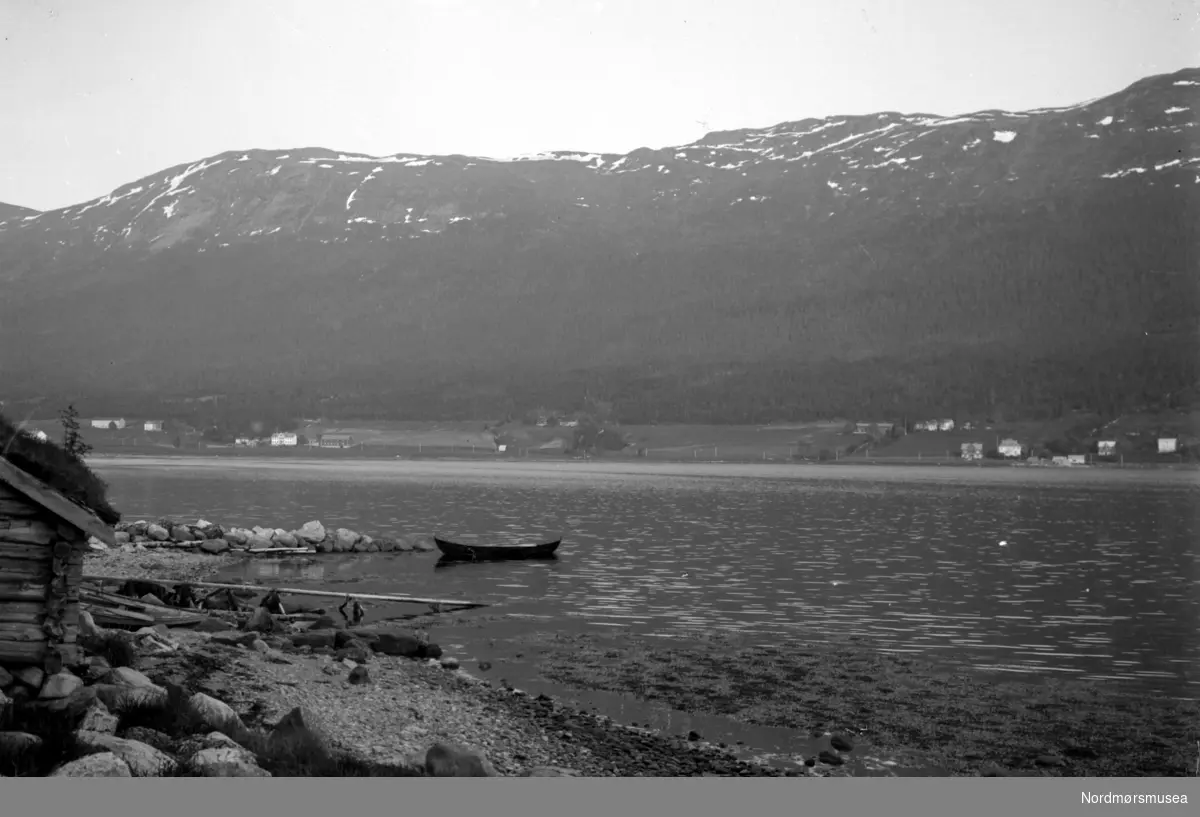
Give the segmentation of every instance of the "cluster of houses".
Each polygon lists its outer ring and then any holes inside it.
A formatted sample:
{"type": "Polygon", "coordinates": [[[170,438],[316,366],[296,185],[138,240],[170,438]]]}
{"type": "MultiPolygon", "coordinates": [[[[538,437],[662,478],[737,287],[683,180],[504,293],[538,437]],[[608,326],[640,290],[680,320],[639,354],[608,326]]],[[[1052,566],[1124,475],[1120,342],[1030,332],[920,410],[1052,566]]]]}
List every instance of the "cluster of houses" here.
{"type": "MultiPolygon", "coordinates": [[[[93,418],[89,421],[92,428],[99,429],[124,429],[128,427],[128,423],[126,419],[121,417],[115,417],[111,418],[93,418]]],[[[151,432],[159,432],[163,431],[163,421],[159,420],[146,420],[142,423],[144,431],[151,432]]]]}
{"type": "MultiPolygon", "coordinates": [[[[294,447],[299,445],[299,434],[292,432],[275,432],[268,438],[254,438],[246,436],[238,436],[234,442],[235,446],[244,447],[255,447],[264,444],[274,447],[294,447]]],[[[354,437],[349,434],[334,433],[322,435],[308,445],[315,445],[322,448],[351,448],[354,444],[354,437]]]]}

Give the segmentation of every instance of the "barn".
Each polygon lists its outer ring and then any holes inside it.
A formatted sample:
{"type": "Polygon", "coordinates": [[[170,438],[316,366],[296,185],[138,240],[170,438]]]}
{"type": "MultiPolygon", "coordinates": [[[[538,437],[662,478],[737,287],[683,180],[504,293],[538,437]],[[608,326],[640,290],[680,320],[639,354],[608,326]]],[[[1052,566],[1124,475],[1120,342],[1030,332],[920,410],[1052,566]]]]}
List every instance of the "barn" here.
{"type": "Polygon", "coordinates": [[[0,665],[38,665],[49,673],[77,662],[79,591],[89,536],[114,545],[114,532],[92,509],[66,496],[0,456],[0,665]]]}

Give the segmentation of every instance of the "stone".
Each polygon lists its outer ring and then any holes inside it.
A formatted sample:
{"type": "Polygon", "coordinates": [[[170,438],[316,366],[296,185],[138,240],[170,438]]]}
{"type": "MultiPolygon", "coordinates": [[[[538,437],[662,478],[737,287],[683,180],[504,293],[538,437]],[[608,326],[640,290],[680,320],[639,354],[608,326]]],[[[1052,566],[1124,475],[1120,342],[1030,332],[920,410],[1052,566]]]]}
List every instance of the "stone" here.
{"type": "Polygon", "coordinates": [[[189,698],[189,705],[201,719],[204,724],[217,731],[224,731],[228,730],[241,731],[245,729],[244,725],[235,711],[227,704],[217,699],[198,691],[189,698]]]}
{"type": "Polygon", "coordinates": [[[697,731],[693,730],[688,732],[687,739],[690,742],[694,742],[702,740],[702,736],[697,731]]]}
{"type": "Polygon", "coordinates": [[[75,741],[85,748],[102,749],[115,755],[124,761],[132,775],[136,777],[149,777],[158,776],[173,770],[177,764],[173,758],[161,751],[139,741],[116,737],[111,735],[81,730],[75,733],[75,741]]]}
{"type": "Polygon", "coordinates": [[[368,663],[371,656],[371,652],[368,646],[357,639],[353,639],[335,653],[336,660],[350,660],[360,665],[368,663]]]}
{"type": "Polygon", "coordinates": [[[119,724],[119,718],[111,713],[101,700],[96,699],[86,710],[78,726],[80,730],[102,734],[114,734],[119,724]]]}
{"type": "Polygon", "coordinates": [[[228,541],[224,539],[219,538],[217,539],[207,539],[200,543],[199,548],[202,552],[212,555],[218,555],[226,552],[231,549],[228,541]]]}
{"type": "Polygon", "coordinates": [[[424,646],[420,640],[414,636],[400,633],[380,632],[372,644],[373,649],[386,655],[414,658],[418,658],[422,656],[424,646]]]}
{"type": "Polygon", "coordinates": [[[425,766],[426,774],[431,777],[498,777],[496,770],[481,751],[454,746],[441,743],[436,743],[428,749],[425,758],[425,766]]]}
{"type": "Polygon", "coordinates": [[[851,751],[854,747],[853,741],[846,735],[840,733],[832,735],[830,742],[832,748],[841,751],[851,751]]]}
{"type": "Polygon", "coordinates": [[[375,542],[373,541],[366,544],[364,548],[365,552],[370,553],[380,552],[380,546],[375,542]]]}
{"type": "Polygon", "coordinates": [[[228,541],[234,542],[241,545],[245,545],[249,538],[249,534],[245,529],[237,528],[232,528],[224,533],[224,538],[228,541]]]}
{"type": "Polygon", "coordinates": [[[431,659],[440,659],[444,653],[442,649],[437,643],[428,643],[423,646],[422,656],[431,659]]]}
{"type": "Polygon", "coordinates": [[[459,668],[459,663],[458,659],[451,656],[445,656],[440,659],[441,667],[448,670],[455,670],[459,668]]]}
{"type": "Polygon", "coordinates": [[[343,528],[338,528],[335,533],[335,552],[342,552],[350,551],[359,539],[359,535],[353,531],[343,528]]]}
{"type": "Polygon", "coordinates": [[[393,539],[386,537],[380,537],[375,540],[375,544],[378,545],[379,552],[394,552],[397,548],[397,542],[393,539]]]}
{"type": "Polygon", "coordinates": [[[75,777],[89,778],[100,777],[132,777],[131,771],[127,763],[114,753],[110,752],[103,752],[86,756],[62,765],[52,772],[49,776],[75,777]]]}
{"type": "Polygon", "coordinates": [[[821,750],[818,755],[818,760],[823,763],[833,766],[838,766],[844,764],[844,759],[836,753],[828,750],[821,750]]]}
{"type": "Polygon", "coordinates": [[[332,539],[327,538],[314,544],[315,552],[320,553],[325,553],[332,552],[332,539]]]}
{"type": "Polygon", "coordinates": [[[291,642],[294,647],[309,647],[313,648],[332,647],[334,643],[334,631],[330,630],[323,630],[315,632],[311,631],[303,633],[299,633],[291,637],[291,642]]]}
{"type": "Polygon", "coordinates": [[[370,683],[370,678],[367,668],[363,666],[355,666],[350,672],[347,679],[350,684],[357,685],[370,683]]]}
{"type": "Polygon", "coordinates": [[[244,630],[265,633],[270,633],[277,629],[276,623],[266,608],[260,606],[256,608],[244,626],[244,630]]]}
{"type": "Polygon", "coordinates": [[[170,531],[170,538],[175,541],[189,542],[195,540],[195,537],[191,531],[185,526],[174,526],[170,531]]]}
{"type": "Polygon", "coordinates": [[[0,756],[36,751],[43,743],[42,738],[31,733],[20,731],[0,731],[0,756]]]}
{"type": "Polygon", "coordinates": [[[254,755],[247,750],[240,747],[221,747],[202,749],[191,756],[187,761],[189,766],[202,777],[271,777],[270,773],[260,768],[254,755]]]}
{"type": "Polygon", "coordinates": [[[433,537],[429,535],[411,535],[406,537],[412,546],[412,549],[419,552],[431,552],[437,549],[437,547],[433,537]]]}
{"type": "Polygon", "coordinates": [[[87,610],[79,610],[77,622],[79,638],[99,638],[103,637],[103,630],[96,625],[92,616],[87,610]]]}
{"type": "Polygon", "coordinates": [[[134,688],[158,687],[147,676],[137,670],[130,667],[119,667],[110,670],[103,683],[119,686],[134,688]]]}
{"type": "Polygon", "coordinates": [[[43,700],[64,699],[71,695],[74,691],[84,686],[84,681],[69,671],[63,670],[46,678],[42,686],[38,697],[43,700]]]}
{"type": "Polygon", "coordinates": [[[295,536],[288,532],[284,531],[276,531],[272,538],[273,544],[278,547],[295,548],[299,546],[299,540],[295,536]]]}
{"type": "Polygon", "coordinates": [[[322,542],[326,537],[326,529],[319,521],[313,520],[306,523],[294,532],[295,537],[307,543],[314,544],[322,542]]]}
{"type": "Polygon", "coordinates": [[[44,671],[41,668],[29,666],[31,667],[22,667],[13,671],[13,677],[22,684],[35,692],[40,689],[45,677],[44,671]]]}
{"type": "Polygon", "coordinates": [[[118,531],[114,533],[115,542],[119,545],[131,542],[131,533],[124,531],[118,531]]]}
{"type": "Polygon", "coordinates": [[[146,727],[132,727],[124,731],[122,737],[144,743],[166,753],[172,753],[175,742],[171,737],[159,731],[146,727]]]}
{"type": "Polygon", "coordinates": [[[274,744],[293,742],[330,746],[329,732],[322,718],[313,710],[307,707],[295,707],[284,716],[273,728],[268,737],[268,741],[274,744]]]}
{"type": "Polygon", "coordinates": [[[157,524],[150,524],[146,530],[146,536],[153,540],[161,542],[170,539],[170,532],[162,526],[157,524]]]}

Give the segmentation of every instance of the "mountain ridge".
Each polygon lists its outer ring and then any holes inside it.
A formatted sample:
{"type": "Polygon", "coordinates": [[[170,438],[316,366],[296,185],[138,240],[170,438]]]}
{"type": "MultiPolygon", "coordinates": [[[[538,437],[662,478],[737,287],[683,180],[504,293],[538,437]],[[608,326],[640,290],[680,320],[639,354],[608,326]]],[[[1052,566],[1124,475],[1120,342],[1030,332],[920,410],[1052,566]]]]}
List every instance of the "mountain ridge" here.
{"type": "Polygon", "coordinates": [[[987,110],[952,116],[882,112],[715,132],[687,145],[610,154],[557,151],[552,158],[504,160],[402,153],[380,158],[315,148],[226,152],[151,174],[88,202],[0,223],[0,366],[22,390],[81,389],[96,396],[211,390],[233,383],[260,396],[280,388],[310,406],[320,392],[367,394],[401,414],[466,412],[458,381],[473,380],[477,410],[500,411],[554,380],[545,398],[568,403],[595,389],[622,396],[624,410],[665,418],[751,402],[737,411],[834,412],[936,402],[945,389],[931,367],[962,370],[959,401],[986,403],[1004,377],[963,368],[964,360],[1009,360],[1013,371],[1054,359],[1070,374],[1060,386],[1004,387],[1030,411],[1068,399],[1120,400],[1096,385],[1098,363],[1072,362],[1103,354],[1119,389],[1169,393],[1196,373],[1179,349],[1194,340],[1195,296],[1186,279],[1195,269],[1194,187],[1200,180],[1194,101],[1200,101],[1200,69],[1186,70],[1136,81],[1120,92],[1078,105],[1019,112],[987,110]],[[761,380],[742,397],[713,395],[703,382],[730,368],[761,380]],[[795,400],[776,391],[814,391],[814,382],[830,389],[828,398],[795,400]],[[653,402],[636,396],[665,388],[662,378],[681,380],[653,402]],[[72,359],[85,347],[107,366],[72,359]],[[947,347],[958,349],[953,367],[942,358],[947,347]]]}

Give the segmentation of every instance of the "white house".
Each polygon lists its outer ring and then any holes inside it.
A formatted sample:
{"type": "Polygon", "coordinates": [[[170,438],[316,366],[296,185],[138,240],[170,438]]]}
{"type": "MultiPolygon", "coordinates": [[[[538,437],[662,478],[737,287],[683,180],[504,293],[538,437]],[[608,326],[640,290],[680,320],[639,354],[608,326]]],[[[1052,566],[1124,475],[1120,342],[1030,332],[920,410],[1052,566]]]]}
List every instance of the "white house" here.
{"type": "Polygon", "coordinates": [[[241,436],[243,437],[237,437],[234,442],[235,446],[256,447],[257,445],[257,440],[247,437],[241,436]]]}
{"type": "Polygon", "coordinates": [[[1158,453],[1162,454],[1167,453],[1176,453],[1178,442],[1177,438],[1171,437],[1160,437],[1158,440],[1158,453]]]}
{"type": "Polygon", "coordinates": [[[48,439],[48,435],[39,429],[33,428],[25,428],[21,430],[28,436],[31,437],[39,442],[46,442],[48,439]]]}
{"type": "Polygon", "coordinates": [[[500,453],[505,453],[507,450],[507,444],[497,444],[497,451],[500,453]]]}
{"type": "Polygon", "coordinates": [[[1086,465],[1086,454],[1068,454],[1067,456],[1068,464],[1073,465],[1086,465]]]}
{"type": "Polygon", "coordinates": [[[144,422],[144,431],[163,431],[163,421],[155,420],[148,420],[144,422]]]}
{"type": "Polygon", "coordinates": [[[998,452],[1002,457],[1019,458],[1022,454],[1022,445],[1016,439],[1010,438],[1001,440],[998,446],[998,452]]]}
{"type": "Polygon", "coordinates": [[[961,444],[961,455],[964,460],[983,460],[983,444],[979,442],[966,442],[961,444]]]}
{"type": "Polygon", "coordinates": [[[936,420],[928,420],[926,421],[918,421],[914,426],[915,430],[922,431],[937,431],[939,427],[939,422],[936,420]]]}
{"type": "Polygon", "coordinates": [[[1111,457],[1116,455],[1116,440],[1102,440],[1098,442],[1098,456],[1105,457],[1111,457]]]}
{"type": "Polygon", "coordinates": [[[278,432],[271,435],[270,442],[271,446],[296,446],[298,443],[298,434],[290,432],[278,432]]]}
{"type": "Polygon", "coordinates": [[[951,419],[943,419],[938,422],[938,430],[943,431],[952,431],[955,427],[955,421],[951,419]]]}
{"type": "Polygon", "coordinates": [[[124,418],[95,418],[90,421],[93,428],[102,429],[107,429],[111,427],[122,429],[126,427],[126,422],[124,418]]]}

